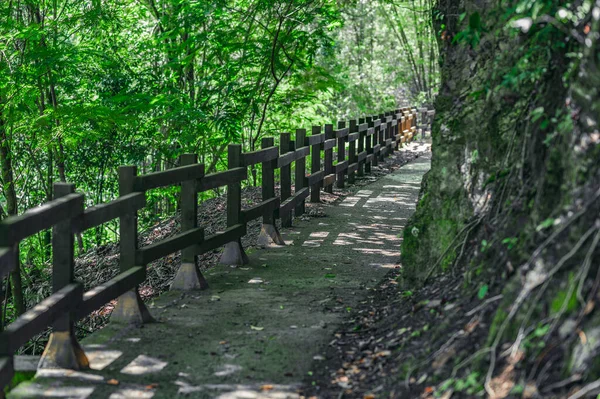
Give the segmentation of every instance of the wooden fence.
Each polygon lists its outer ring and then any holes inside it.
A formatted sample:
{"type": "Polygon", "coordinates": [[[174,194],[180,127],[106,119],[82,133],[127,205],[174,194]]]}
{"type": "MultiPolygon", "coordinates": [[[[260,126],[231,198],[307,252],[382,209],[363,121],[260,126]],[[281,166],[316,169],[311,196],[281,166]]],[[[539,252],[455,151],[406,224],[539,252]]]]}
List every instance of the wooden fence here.
{"type": "Polygon", "coordinates": [[[0,280],[16,267],[19,243],[24,239],[52,227],[52,294],[21,316],[0,333],[0,389],[9,384],[13,375],[13,358],[16,351],[33,337],[51,327],[52,333],[38,367],[58,367],[72,369],[86,369],[89,363],[75,336],[74,323],[114,299],[119,298],[110,320],[131,323],[146,323],[153,319],[140,297],[137,286],[145,280],[147,264],[177,251],[182,251],[180,268],[170,289],[187,290],[206,288],[207,284],[197,265],[197,255],[224,246],[220,262],[226,264],[243,264],[249,262],[240,243],[248,222],[262,217],[263,224],[259,238],[259,245],[275,244],[284,245],[274,222],[280,218],[283,226],[291,226],[293,212],[297,216],[303,215],[305,198],[318,203],[321,189],[332,193],[333,184],[343,188],[346,181],[353,182],[356,176],[366,173],[405,142],[411,141],[417,130],[417,109],[404,108],[386,114],[338,123],[337,130],[332,124],[313,128],[309,137],[304,129],[297,130],[294,142],[289,133],[281,133],[278,148],[272,138],[264,138],[258,151],[243,153],[240,144],[230,144],[228,150],[228,170],[206,175],[204,165],[198,163],[196,154],[185,154],[180,157],[180,166],[167,171],[138,175],[136,166],[122,166],[119,170],[119,196],[116,200],[85,209],[83,195],[76,193],[74,185],[66,183],[55,183],[54,200],[15,217],[8,218],[0,223],[0,280]],[[74,277],[74,234],[118,218],[120,222],[120,275],[86,292],[74,277]],[[180,185],[181,233],[144,247],[138,247],[137,211],[145,207],[146,191],[174,185],[180,185]],[[203,228],[197,225],[198,193],[227,185],[227,230],[206,237],[203,228]],[[258,164],[262,165],[262,203],[242,211],[242,181],[247,179],[247,167],[258,164]],[[280,197],[275,196],[275,169],[280,169],[280,197]],[[295,189],[292,193],[292,163],[295,163],[295,189]],[[310,155],[310,165],[305,164],[310,155]]]}

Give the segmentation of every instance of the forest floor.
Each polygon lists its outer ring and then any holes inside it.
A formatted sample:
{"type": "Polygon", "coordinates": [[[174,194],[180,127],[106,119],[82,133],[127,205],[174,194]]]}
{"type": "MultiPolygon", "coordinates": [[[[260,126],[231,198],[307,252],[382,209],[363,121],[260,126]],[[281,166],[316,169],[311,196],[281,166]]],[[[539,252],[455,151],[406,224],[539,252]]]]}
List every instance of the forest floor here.
{"type": "MultiPolygon", "coordinates": [[[[474,378],[473,365],[477,365],[477,348],[483,347],[489,330],[489,323],[501,295],[493,295],[483,300],[476,295],[466,295],[463,289],[464,277],[447,275],[436,279],[423,288],[415,291],[404,290],[398,282],[399,268],[389,272],[379,284],[371,290],[366,300],[361,301],[334,336],[323,355],[326,361],[317,364],[311,376],[306,378],[303,395],[308,398],[330,399],[355,398],[371,399],[380,398],[419,398],[423,399],[444,398],[470,398],[482,390],[474,378]]],[[[495,379],[494,383],[497,388],[506,383],[510,383],[509,392],[514,386],[506,374],[495,379]]],[[[504,388],[496,391],[507,393],[504,388]]]]}
{"type": "MultiPolygon", "coordinates": [[[[12,397],[49,397],[60,395],[71,397],[112,397],[169,398],[178,395],[203,398],[299,398],[308,377],[310,386],[317,386],[317,370],[337,360],[329,358],[330,348],[338,344],[340,331],[354,332],[356,318],[360,316],[381,281],[388,281],[387,274],[398,269],[402,230],[415,207],[422,177],[429,167],[429,146],[414,143],[390,158],[372,174],[341,192],[323,196],[322,204],[308,205],[308,216],[295,219],[293,228],[281,230],[288,246],[249,250],[250,264],[243,267],[214,266],[204,271],[210,286],[209,290],[193,293],[167,292],[149,299],[148,306],[158,322],[137,328],[110,323],[82,341],[92,366],[91,372],[80,372],[48,370],[40,372],[34,382],[22,384],[12,392],[12,397]],[[398,170],[401,165],[417,157],[414,161],[398,170]]],[[[151,232],[140,239],[147,239],[159,233],[151,232]]],[[[212,204],[218,208],[220,199],[215,199],[212,204]]]]}

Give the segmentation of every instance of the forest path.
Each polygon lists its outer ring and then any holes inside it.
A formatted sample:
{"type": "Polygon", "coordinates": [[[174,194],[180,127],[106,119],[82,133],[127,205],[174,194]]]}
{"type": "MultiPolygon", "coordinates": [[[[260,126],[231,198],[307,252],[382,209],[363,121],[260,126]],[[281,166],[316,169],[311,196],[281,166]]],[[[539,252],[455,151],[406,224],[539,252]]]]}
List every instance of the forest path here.
{"type": "MultiPolygon", "coordinates": [[[[93,370],[86,372],[42,370],[33,382],[20,385],[9,397],[138,398],[173,398],[179,395],[197,398],[298,398],[297,390],[317,361],[321,361],[324,350],[353,307],[368,299],[370,292],[391,268],[398,267],[403,226],[414,211],[423,175],[430,168],[430,152],[368,185],[350,187],[351,194],[335,205],[324,205],[326,217],[294,221],[294,227],[281,230],[287,246],[249,252],[250,264],[243,267],[218,266],[205,273],[211,289],[201,292],[185,293],[169,292],[151,302],[148,307],[159,322],[137,328],[111,324],[82,341],[93,370]]],[[[404,151],[425,151],[425,146],[413,142],[404,151]]]]}

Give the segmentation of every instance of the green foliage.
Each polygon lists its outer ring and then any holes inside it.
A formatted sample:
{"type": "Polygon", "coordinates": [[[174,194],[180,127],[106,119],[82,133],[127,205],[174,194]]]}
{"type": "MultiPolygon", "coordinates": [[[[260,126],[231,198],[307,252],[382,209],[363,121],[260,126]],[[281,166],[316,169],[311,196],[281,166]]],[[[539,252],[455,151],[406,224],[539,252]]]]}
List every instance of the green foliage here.
{"type": "Polygon", "coordinates": [[[518,238],[516,237],[509,237],[502,240],[502,244],[506,245],[507,249],[510,250],[516,246],[518,242],[518,238]]]}
{"type": "Polygon", "coordinates": [[[477,296],[480,300],[484,299],[489,289],[489,285],[485,284],[481,286],[478,291],[477,296]]]}
{"type": "Polygon", "coordinates": [[[8,393],[11,389],[15,387],[19,384],[23,382],[32,380],[35,376],[35,372],[31,371],[26,372],[16,371],[14,374],[12,379],[9,385],[7,385],[4,389],[4,394],[8,393]]]}
{"type": "Polygon", "coordinates": [[[550,307],[550,313],[555,315],[561,312],[569,313],[576,309],[578,305],[577,295],[573,285],[578,283],[574,281],[575,277],[574,277],[573,273],[569,273],[568,281],[565,288],[562,289],[557,292],[551,302],[550,307]]]}
{"type": "Polygon", "coordinates": [[[436,392],[436,396],[441,396],[441,394],[450,390],[461,392],[465,393],[469,395],[475,395],[483,391],[484,389],[480,372],[475,371],[470,373],[464,378],[451,378],[446,380],[441,384],[436,392]]]}
{"type": "MultiPolygon", "coordinates": [[[[453,39],[453,43],[463,43],[467,44],[473,48],[477,47],[481,39],[481,35],[484,30],[479,12],[475,12],[470,14],[468,20],[468,24],[466,28],[455,35],[453,39]]],[[[465,14],[461,14],[461,21],[467,15],[465,14]]]]}
{"type": "MultiPolygon", "coordinates": [[[[118,165],[137,165],[139,175],[176,167],[181,153],[196,153],[209,174],[227,168],[226,150],[229,143],[241,143],[246,152],[259,148],[261,138],[312,125],[317,125],[397,107],[415,99],[430,103],[438,78],[437,49],[427,15],[399,8],[387,1],[339,3],[333,0],[188,1],[160,0],[149,2],[114,0],[85,2],[32,0],[27,2],[0,1],[0,143],[8,152],[7,162],[1,162],[0,220],[10,213],[19,213],[53,199],[52,182],[62,180],[72,183],[84,194],[89,207],[118,197],[118,165]],[[397,47],[422,49],[409,60],[397,47]],[[407,26],[402,37],[396,34],[407,26]]],[[[47,295],[36,283],[48,280],[51,260],[50,230],[21,242],[20,251],[26,301],[29,306],[47,295]]],[[[177,213],[179,188],[151,190],[147,195],[147,207],[139,213],[141,228],[150,229],[160,219],[177,213]]],[[[78,241],[79,252],[118,241],[117,220],[81,234],[78,241]]],[[[11,302],[5,304],[7,322],[15,316],[16,309],[11,302]]],[[[415,8],[423,11],[429,7],[424,0],[414,0],[415,8]]],[[[222,194],[222,189],[201,194],[201,200],[222,194]]],[[[251,183],[257,184],[262,175],[255,169],[251,183]]]]}
{"type": "Polygon", "coordinates": [[[549,218],[545,220],[536,227],[536,231],[538,231],[538,232],[548,228],[554,225],[555,221],[555,219],[551,218],[549,218]]]}
{"type": "Polygon", "coordinates": [[[485,239],[481,241],[481,249],[480,249],[483,254],[490,246],[490,245],[487,240],[486,241],[485,239]]]}

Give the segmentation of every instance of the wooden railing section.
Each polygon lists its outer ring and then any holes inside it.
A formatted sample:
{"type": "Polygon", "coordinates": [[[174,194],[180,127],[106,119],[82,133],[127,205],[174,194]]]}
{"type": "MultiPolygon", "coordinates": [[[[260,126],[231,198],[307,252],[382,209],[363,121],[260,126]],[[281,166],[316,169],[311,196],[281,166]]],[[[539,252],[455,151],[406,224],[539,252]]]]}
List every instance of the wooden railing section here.
{"type": "Polygon", "coordinates": [[[333,184],[343,188],[347,179],[351,184],[357,175],[363,175],[404,143],[411,141],[417,132],[417,109],[404,108],[376,116],[339,122],[336,129],[331,125],[313,127],[309,137],[303,129],[297,130],[293,142],[290,133],[281,133],[277,147],[272,137],[262,139],[260,151],[243,153],[240,145],[230,144],[228,150],[228,170],[205,175],[205,166],[198,163],[197,154],[185,154],[180,157],[180,166],[167,171],[138,175],[136,166],[122,166],[119,170],[119,198],[107,203],[84,209],[84,196],[75,192],[74,184],[56,183],[54,187],[54,200],[19,216],[7,218],[0,223],[0,279],[9,274],[16,266],[19,244],[23,239],[52,227],[52,294],[21,316],[0,333],[0,389],[9,384],[13,375],[13,358],[16,351],[33,337],[51,327],[51,335],[38,367],[56,367],[72,369],[89,368],[87,357],[75,338],[74,323],[114,299],[119,298],[110,320],[129,323],[147,323],[153,319],[140,297],[137,287],[146,279],[146,264],[177,251],[182,251],[180,268],[171,286],[175,290],[203,289],[208,286],[198,267],[197,255],[224,246],[220,261],[224,264],[244,264],[249,261],[241,244],[248,222],[262,217],[262,227],[258,242],[262,247],[270,244],[285,245],[276,227],[275,219],[280,219],[283,226],[291,226],[293,213],[297,216],[303,215],[306,198],[318,203],[321,189],[332,193],[333,184]],[[120,220],[120,275],[86,292],[74,276],[74,235],[114,219],[120,220]],[[148,190],[180,184],[181,233],[144,247],[138,247],[138,231],[137,212],[144,207],[148,190]],[[198,193],[227,185],[227,229],[206,237],[203,228],[197,225],[198,193]],[[242,209],[242,181],[247,180],[247,167],[259,164],[262,169],[262,202],[248,209],[242,209]],[[280,197],[275,196],[275,170],[280,170],[280,197]],[[292,163],[295,163],[294,188],[292,192],[292,163]],[[305,161],[310,155],[310,165],[305,161]]]}

